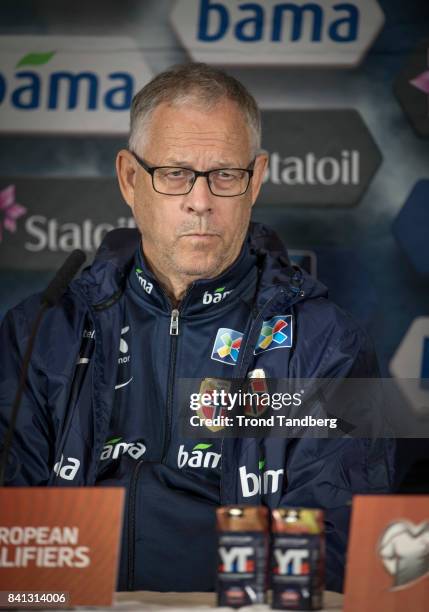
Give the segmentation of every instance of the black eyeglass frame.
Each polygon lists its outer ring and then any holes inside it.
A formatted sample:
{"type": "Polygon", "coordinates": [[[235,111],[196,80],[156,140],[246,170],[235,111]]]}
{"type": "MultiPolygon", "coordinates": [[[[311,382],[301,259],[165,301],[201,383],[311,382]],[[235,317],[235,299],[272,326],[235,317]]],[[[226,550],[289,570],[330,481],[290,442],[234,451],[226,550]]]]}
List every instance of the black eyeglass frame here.
{"type": "Polygon", "coordinates": [[[247,192],[249,185],[254,173],[253,166],[256,160],[256,157],[252,160],[247,168],[215,168],[208,171],[198,171],[191,168],[187,168],[178,166],[150,166],[132,150],[130,152],[142,168],[151,175],[152,181],[152,186],[154,191],[163,195],[176,196],[188,195],[192,190],[198,177],[202,176],[206,178],[207,184],[210,191],[215,197],[237,197],[243,195],[247,192]],[[194,173],[194,179],[188,191],[184,193],[176,194],[162,192],[156,189],[154,183],[154,175],[156,170],[161,169],[169,169],[167,168],[183,169],[194,173]],[[213,192],[210,184],[209,177],[210,174],[220,170],[237,170],[247,172],[248,176],[248,181],[245,190],[238,194],[228,195],[222,195],[213,192]]]}

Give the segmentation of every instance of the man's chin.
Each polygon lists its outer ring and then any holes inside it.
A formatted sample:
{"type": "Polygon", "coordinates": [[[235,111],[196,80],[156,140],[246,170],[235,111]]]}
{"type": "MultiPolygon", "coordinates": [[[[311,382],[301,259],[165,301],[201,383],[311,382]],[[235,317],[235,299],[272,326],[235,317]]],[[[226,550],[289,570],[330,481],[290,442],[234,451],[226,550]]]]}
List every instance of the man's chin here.
{"type": "Polygon", "coordinates": [[[204,279],[216,277],[222,272],[222,262],[218,259],[214,261],[197,261],[197,254],[194,258],[190,258],[189,260],[180,262],[177,268],[178,272],[182,274],[194,278],[192,279],[204,278],[204,279]]]}

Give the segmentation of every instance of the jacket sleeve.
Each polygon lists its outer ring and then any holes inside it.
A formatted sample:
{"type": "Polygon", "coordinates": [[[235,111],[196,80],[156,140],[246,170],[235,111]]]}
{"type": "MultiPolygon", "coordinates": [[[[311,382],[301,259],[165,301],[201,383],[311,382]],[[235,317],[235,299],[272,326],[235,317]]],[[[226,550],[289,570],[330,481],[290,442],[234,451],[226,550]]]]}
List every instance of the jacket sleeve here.
{"type": "MultiPolygon", "coordinates": [[[[5,484],[11,486],[46,485],[53,461],[53,443],[55,435],[47,404],[47,379],[45,374],[34,365],[35,361],[34,357],[30,363],[27,381],[18,414],[6,472],[5,484]]],[[[19,382],[22,361],[30,331],[31,323],[25,309],[20,305],[7,313],[0,327],[0,445],[2,449],[10,419],[12,406],[19,382]]]]}
{"type": "MultiPolygon", "coordinates": [[[[380,494],[390,491],[392,486],[394,441],[389,439],[365,438],[308,438],[293,439],[288,446],[285,469],[287,480],[286,490],[279,505],[322,508],[325,512],[326,546],[326,586],[328,590],[342,591],[352,498],[353,494],[364,493],[380,494]]],[[[318,377],[322,378],[373,378],[378,376],[378,365],[372,345],[365,331],[355,328],[343,333],[333,347],[328,351],[318,377]]]]}

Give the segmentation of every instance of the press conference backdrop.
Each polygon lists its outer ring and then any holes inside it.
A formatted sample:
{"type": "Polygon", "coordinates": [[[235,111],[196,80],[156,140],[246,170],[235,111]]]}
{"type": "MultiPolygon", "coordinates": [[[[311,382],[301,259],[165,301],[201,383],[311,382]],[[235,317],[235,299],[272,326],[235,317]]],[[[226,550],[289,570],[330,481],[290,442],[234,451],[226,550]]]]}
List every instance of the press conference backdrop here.
{"type": "Polygon", "coordinates": [[[383,374],[417,378],[429,378],[429,4],[425,1],[381,0],[319,0],[282,3],[272,0],[244,4],[236,0],[185,0],[59,1],[3,0],[0,11],[0,316],[25,296],[43,287],[70,250],[81,247],[92,257],[105,232],[116,226],[133,227],[130,211],[122,201],[114,176],[115,152],[126,143],[129,105],[133,94],[153,76],[172,64],[192,59],[224,66],[251,90],[263,110],[263,146],[270,153],[269,169],[252,218],[275,227],[296,261],[329,286],[331,298],[354,314],[368,329],[374,338],[383,374]]]}

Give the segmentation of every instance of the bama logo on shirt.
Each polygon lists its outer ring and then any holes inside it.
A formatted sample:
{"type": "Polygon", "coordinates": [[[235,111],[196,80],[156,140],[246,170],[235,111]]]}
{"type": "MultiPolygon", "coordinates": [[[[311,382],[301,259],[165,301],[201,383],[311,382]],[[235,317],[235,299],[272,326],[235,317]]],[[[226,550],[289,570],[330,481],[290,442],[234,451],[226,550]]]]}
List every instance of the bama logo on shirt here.
{"type": "Polygon", "coordinates": [[[232,290],[226,291],[226,287],[219,287],[212,293],[206,291],[203,296],[202,303],[206,305],[213,303],[215,304],[223,301],[226,297],[232,293],[232,290]]]}
{"type": "Polygon", "coordinates": [[[153,289],[153,284],[151,283],[143,277],[143,271],[141,268],[137,267],[135,268],[136,276],[141,287],[148,295],[150,295],[153,289]]]}
{"type": "Polygon", "coordinates": [[[65,459],[63,453],[60,460],[54,465],[53,470],[59,478],[66,480],[74,480],[80,467],[81,463],[79,459],[72,457],[66,457],[65,459]]]}
{"type": "Polygon", "coordinates": [[[209,443],[197,443],[190,452],[186,451],[184,445],[180,445],[177,460],[177,464],[179,469],[186,467],[197,468],[201,467],[208,468],[216,468],[220,464],[221,454],[208,450],[214,445],[209,443]]]}
{"type": "Polygon", "coordinates": [[[265,462],[263,459],[259,464],[260,473],[256,474],[251,472],[247,472],[246,466],[241,466],[238,471],[240,479],[240,483],[243,497],[250,497],[263,494],[264,495],[276,493],[282,485],[284,474],[284,468],[276,469],[265,469],[265,462]]]}

